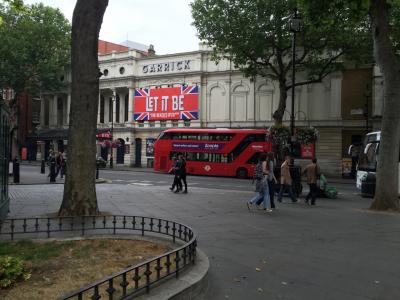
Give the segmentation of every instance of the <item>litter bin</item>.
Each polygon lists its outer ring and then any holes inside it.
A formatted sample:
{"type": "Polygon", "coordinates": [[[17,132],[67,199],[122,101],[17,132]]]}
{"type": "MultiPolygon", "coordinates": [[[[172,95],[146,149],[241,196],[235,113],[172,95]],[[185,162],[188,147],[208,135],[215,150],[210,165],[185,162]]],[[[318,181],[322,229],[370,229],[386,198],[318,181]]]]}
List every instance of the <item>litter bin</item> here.
{"type": "Polygon", "coordinates": [[[370,198],[374,197],[376,184],[376,177],[374,173],[368,173],[366,177],[362,179],[361,184],[361,196],[364,198],[370,198]]]}
{"type": "Polygon", "coordinates": [[[154,158],[147,158],[147,168],[153,168],[154,164],[154,158]]]}

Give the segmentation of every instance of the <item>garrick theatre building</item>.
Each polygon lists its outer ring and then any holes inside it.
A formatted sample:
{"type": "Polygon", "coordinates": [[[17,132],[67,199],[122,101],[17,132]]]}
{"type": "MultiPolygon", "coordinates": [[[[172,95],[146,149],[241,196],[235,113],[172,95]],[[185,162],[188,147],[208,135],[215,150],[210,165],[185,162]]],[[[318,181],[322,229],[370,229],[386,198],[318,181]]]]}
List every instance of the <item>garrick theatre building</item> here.
{"type": "MultiPolygon", "coordinates": [[[[230,61],[224,60],[217,64],[211,60],[211,50],[200,44],[199,51],[162,55],[155,55],[152,45],[147,52],[131,49],[99,55],[99,65],[101,70],[97,138],[98,155],[109,160],[111,148],[115,165],[138,166],[151,166],[154,153],[153,144],[160,132],[169,128],[267,128],[274,124],[272,116],[278,105],[279,97],[278,83],[259,76],[252,81],[235,68],[230,61]]],[[[352,143],[361,142],[365,132],[380,127],[380,121],[382,101],[382,80],[376,67],[369,66],[362,68],[350,69],[332,74],[319,83],[297,87],[295,93],[295,126],[315,126],[319,132],[319,138],[315,146],[316,155],[325,173],[340,175],[342,171],[342,159],[347,157],[347,149],[352,143]]],[[[43,94],[41,98],[41,122],[36,134],[38,159],[46,158],[49,148],[67,150],[67,132],[71,97],[70,90],[67,89],[56,94],[43,94]]],[[[288,126],[290,121],[291,96],[289,92],[284,122],[288,126]]],[[[301,81],[301,74],[297,74],[297,78],[301,81]]],[[[66,75],[67,82],[71,79],[66,75]]]]}

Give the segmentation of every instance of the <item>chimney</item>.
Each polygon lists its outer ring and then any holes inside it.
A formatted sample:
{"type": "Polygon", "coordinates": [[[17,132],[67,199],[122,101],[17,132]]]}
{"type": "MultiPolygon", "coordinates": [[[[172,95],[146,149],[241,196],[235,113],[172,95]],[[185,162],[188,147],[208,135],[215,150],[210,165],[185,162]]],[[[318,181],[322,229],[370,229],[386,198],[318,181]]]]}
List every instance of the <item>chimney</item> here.
{"type": "Polygon", "coordinates": [[[148,56],[155,56],[154,44],[153,46],[151,43],[148,49],[148,56]]]}

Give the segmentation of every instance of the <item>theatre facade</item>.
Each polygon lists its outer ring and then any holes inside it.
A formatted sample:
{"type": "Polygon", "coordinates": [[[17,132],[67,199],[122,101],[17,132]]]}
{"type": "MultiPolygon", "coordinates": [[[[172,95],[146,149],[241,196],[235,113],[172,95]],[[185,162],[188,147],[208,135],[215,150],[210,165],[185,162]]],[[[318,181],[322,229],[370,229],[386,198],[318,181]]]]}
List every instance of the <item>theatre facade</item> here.
{"type": "MultiPolygon", "coordinates": [[[[212,51],[201,45],[199,51],[162,55],[145,55],[140,51],[132,50],[99,55],[99,63],[102,74],[100,81],[97,145],[99,155],[108,160],[112,149],[114,164],[130,166],[151,166],[154,153],[153,144],[159,133],[168,128],[267,128],[274,124],[272,116],[278,105],[279,99],[279,84],[269,79],[258,77],[251,80],[247,78],[227,60],[222,60],[218,64],[211,60],[212,51]]],[[[346,158],[348,145],[361,140],[366,131],[380,126],[382,83],[377,69],[370,66],[360,68],[352,68],[331,74],[321,82],[297,87],[295,93],[294,113],[296,127],[315,126],[319,132],[319,138],[315,146],[316,155],[326,173],[340,174],[342,169],[342,159],[346,158]]],[[[70,89],[55,94],[43,93],[41,100],[41,122],[35,137],[38,145],[38,158],[46,157],[49,148],[65,150],[67,146],[67,134],[71,96],[70,89]]],[[[289,126],[291,101],[290,91],[283,123],[289,126]]],[[[296,76],[301,81],[301,73],[296,76]]],[[[67,75],[65,81],[70,81],[67,75]]]]}

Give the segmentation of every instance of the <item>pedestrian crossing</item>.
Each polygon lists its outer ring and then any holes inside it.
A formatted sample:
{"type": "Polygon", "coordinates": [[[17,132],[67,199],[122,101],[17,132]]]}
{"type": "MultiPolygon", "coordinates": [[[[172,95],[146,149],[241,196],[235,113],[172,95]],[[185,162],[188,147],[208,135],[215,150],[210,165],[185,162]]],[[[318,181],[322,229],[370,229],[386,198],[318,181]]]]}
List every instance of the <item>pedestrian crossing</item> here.
{"type": "MultiPolygon", "coordinates": [[[[155,181],[149,180],[127,179],[126,180],[122,179],[114,179],[110,182],[120,184],[125,184],[129,186],[147,187],[158,186],[171,186],[172,182],[164,181],[166,180],[153,180],[155,181]]],[[[213,183],[212,182],[208,183],[202,182],[190,182],[188,187],[214,188],[221,189],[228,189],[251,190],[252,186],[247,184],[245,185],[233,185],[213,183]]]]}

